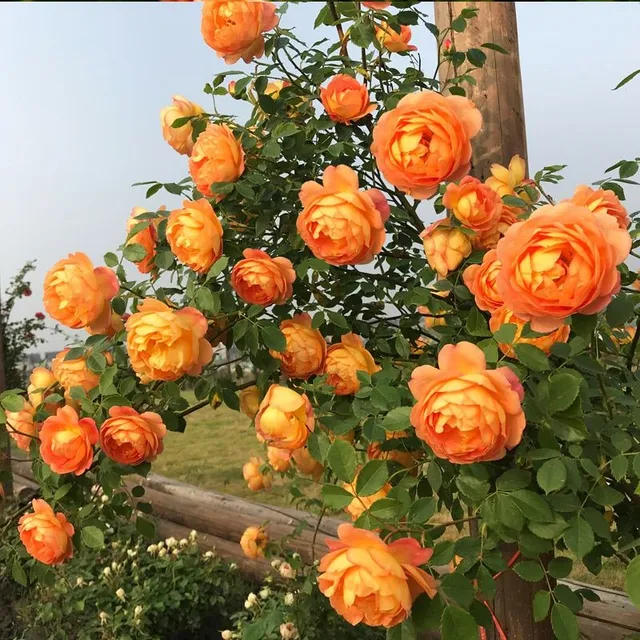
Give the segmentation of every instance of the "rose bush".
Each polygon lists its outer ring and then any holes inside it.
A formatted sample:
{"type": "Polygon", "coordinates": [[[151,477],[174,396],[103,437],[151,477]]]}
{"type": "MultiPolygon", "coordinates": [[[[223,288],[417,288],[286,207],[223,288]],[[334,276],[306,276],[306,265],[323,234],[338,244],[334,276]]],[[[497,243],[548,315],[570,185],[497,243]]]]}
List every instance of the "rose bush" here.
{"type": "MultiPolygon", "coordinates": [[[[81,253],[56,263],[45,280],[45,303],[50,315],[70,327],[92,329],[58,359],[78,382],[68,384],[59,372],[34,407],[33,468],[45,501],[58,512],[62,508],[77,531],[74,544],[100,543],[102,533],[80,491],[96,481],[113,500],[109,516],[135,519],[140,533],[152,534],[147,505],[121,489],[124,475],[147,472],[166,430],[184,431],[186,415],[219,400],[251,417],[266,457],[251,457],[240,471],[253,491],[269,490],[275,473],[322,483],[322,512],[346,510],[354,520],[320,564],[319,588],[348,622],[387,627],[391,638],[412,637],[417,629],[440,627],[445,640],[477,637],[478,628],[494,626],[488,603],[504,570],[540,584],[534,607],[537,620],[549,617],[560,640],[577,638],[576,612],[587,593],[553,586],[571,571],[572,559],[545,564],[544,554],[569,551],[595,574],[612,554],[630,564],[629,592],[640,601],[635,555],[640,526],[636,488],[640,477],[640,383],[635,326],[640,296],[626,258],[640,243],[637,221],[625,210],[623,186],[638,169],[637,160],[624,160],[607,169],[609,177],[558,204],[546,190],[561,179],[562,166],[548,166],[527,179],[525,159],[515,156],[507,167],[496,164],[485,182],[469,175],[474,141],[482,126],[482,113],[465,95],[466,84],[496,46],[460,51],[423,14],[419,4],[346,2],[321,5],[316,25],[337,26],[338,43],[302,43],[285,24],[286,3],[204,1],[201,28],[207,44],[228,63],[256,61],[252,72],[219,73],[204,93],[245,102],[253,110],[246,123],[218,111],[200,113],[192,103],[162,117],[165,138],[181,154],[189,137],[167,135],[166,126],[192,136],[187,178],[175,183],[146,183],[148,196],[163,190],[180,198],[171,214],[163,209],[135,214],[119,253],[105,254],[106,267],[96,267],[81,253]],[[457,76],[442,83],[424,71],[409,42],[412,29],[425,26],[436,36],[439,60],[451,60],[457,76]],[[213,348],[232,344],[254,365],[255,380],[217,376],[213,348]],[[147,279],[131,279],[124,261],[151,267],[147,279]],[[90,385],[72,369],[78,359],[96,379],[90,385]],[[505,542],[516,547],[508,566],[501,551],[505,542]],[[193,386],[196,400],[191,406],[181,391],[193,386]],[[436,569],[455,559],[455,570],[444,575],[436,569]],[[122,329],[112,319],[129,314],[122,329]],[[442,534],[455,527],[457,540],[442,534]]],[[[267,552],[259,522],[241,544],[251,557],[267,552]]],[[[1,397],[6,410],[21,411],[23,402],[14,390],[1,397]]],[[[464,28],[478,10],[465,8],[457,27],[464,28]]],[[[283,622],[282,638],[297,634],[283,622]]]]}

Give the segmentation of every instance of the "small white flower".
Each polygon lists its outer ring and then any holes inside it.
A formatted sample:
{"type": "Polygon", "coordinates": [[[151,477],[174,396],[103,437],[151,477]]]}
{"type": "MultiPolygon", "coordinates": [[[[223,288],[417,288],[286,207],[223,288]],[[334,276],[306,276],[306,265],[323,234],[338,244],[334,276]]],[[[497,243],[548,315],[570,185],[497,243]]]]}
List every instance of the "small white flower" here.
{"type": "Polygon", "coordinates": [[[295,601],[295,597],[293,593],[289,592],[285,595],[284,601],[285,605],[289,606],[293,605],[295,601]]]}
{"type": "Polygon", "coordinates": [[[295,626],[292,622],[288,622],[280,625],[280,634],[283,640],[298,640],[299,636],[298,632],[295,626]]]}
{"type": "Polygon", "coordinates": [[[143,608],[141,605],[137,605],[134,610],[134,618],[138,618],[142,613],[143,612],[143,608]]]}
{"type": "Polygon", "coordinates": [[[77,577],[76,582],[76,586],[78,587],[82,587],[85,583],[83,578],[81,577],[77,577]]]}
{"type": "Polygon", "coordinates": [[[103,570],[103,574],[105,577],[109,577],[111,575],[111,571],[110,567],[105,567],[103,570]]]}
{"type": "Polygon", "coordinates": [[[177,546],[178,542],[175,537],[170,537],[165,540],[165,544],[166,544],[168,548],[172,548],[176,546],[177,546]]]}
{"type": "Polygon", "coordinates": [[[105,535],[113,535],[114,533],[114,529],[110,527],[108,527],[105,531],[105,535]]]}
{"type": "Polygon", "coordinates": [[[206,559],[210,559],[214,557],[215,554],[213,552],[209,550],[204,555],[204,556],[206,559]]]}
{"type": "Polygon", "coordinates": [[[100,621],[101,625],[105,625],[108,618],[108,614],[106,612],[102,611],[99,614],[100,621]]]}
{"type": "Polygon", "coordinates": [[[158,550],[158,546],[154,544],[152,544],[147,547],[147,553],[154,555],[158,550]]]}
{"type": "Polygon", "coordinates": [[[176,548],[172,550],[172,555],[176,557],[179,556],[179,549],[176,548]]]}
{"type": "Polygon", "coordinates": [[[191,530],[189,534],[189,540],[191,541],[195,541],[197,538],[197,531],[195,530],[191,530]]]}
{"type": "Polygon", "coordinates": [[[166,556],[167,555],[167,551],[165,548],[161,548],[158,554],[161,558],[166,556]]]}
{"type": "Polygon", "coordinates": [[[165,545],[166,544],[162,541],[161,541],[157,543],[157,545],[158,549],[162,549],[165,545]]]}
{"type": "Polygon", "coordinates": [[[237,563],[233,562],[231,564],[230,562],[229,569],[232,571],[236,570],[238,567],[237,563]]]}
{"type": "Polygon", "coordinates": [[[185,538],[181,538],[179,542],[179,546],[183,548],[188,546],[189,545],[189,541],[185,538]]]}
{"type": "Polygon", "coordinates": [[[251,592],[248,596],[245,602],[245,607],[246,609],[250,609],[258,603],[258,599],[255,593],[251,592]]]}
{"type": "Polygon", "coordinates": [[[285,562],[280,565],[279,570],[281,577],[288,579],[292,579],[296,577],[296,572],[293,568],[288,562],[285,562]]]}
{"type": "Polygon", "coordinates": [[[259,593],[259,595],[262,600],[266,600],[270,595],[271,593],[270,589],[265,587],[266,588],[261,589],[259,593]]]}
{"type": "Polygon", "coordinates": [[[119,548],[120,544],[119,541],[115,541],[111,543],[111,548],[115,550],[119,548]]]}
{"type": "Polygon", "coordinates": [[[230,640],[233,638],[233,634],[232,631],[228,630],[224,630],[223,632],[222,630],[221,636],[222,640],[230,640]]]}
{"type": "Polygon", "coordinates": [[[298,552],[294,552],[292,555],[293,558],[296,559],[300,559],[301,557],[299,553],[298,552]]]}
{"type": "Polygon", "coordinates": [[[102,495],[101,498],[100,497],[102,503],[104,504],[108,502],[109,502],[109,496],[105,495],[102,495]]]}
{"type": "Polygon", "coordinates": [[[273,569],[277,570],[282,563],[282,560],[279,558],[275,558],[271,561],[271,565],[273,569]]]}
{"type": "Polygon", "coordinates": [[[114,560],[111,565],[111,568],[114,572],[118,570],[119,566],[114,560]]]}
{"type": "Polygon", "coordinates": [[[125,593],[123,589],[121,588],[119,588],[115,593],[116,597],[122,601],[125,601],[125,593]]]}
{"type": "Polygon", "coordinates": [[[127,552],[127,554],[129,558],[133,558],[137,556],[137,552],[136,550],[128,549],[127,552]]]}
{"type": "Polygon", "coordinates": [[[138,566],[136,561],[133,561],[131,565],[131,567],[135,569],[138,566]]]}

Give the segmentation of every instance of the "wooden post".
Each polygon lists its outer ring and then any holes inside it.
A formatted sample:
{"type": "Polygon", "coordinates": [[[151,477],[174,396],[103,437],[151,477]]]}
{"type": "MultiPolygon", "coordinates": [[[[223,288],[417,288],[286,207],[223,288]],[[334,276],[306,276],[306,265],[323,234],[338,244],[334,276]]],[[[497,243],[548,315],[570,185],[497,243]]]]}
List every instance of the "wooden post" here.
{"type": "MultiPolygon", "coordinates": [[[[11,498],[13,494],[13,484],[12,480],[11,455],[10,438],[4,425],[0,427],[0,483],[4,491],[4,495],[7,500],[11,498]]],[[[6,390],[5,364],[4,355],[4,332],[2,312],[2,301],[0,292],[0,394],[6,390]]],[[[2,504],[2,500],[0,500],[0,505],[2,504]]]]}
{"type": "MultiPolygon", "coordinates": [[[[490,164],[495,163],[507,166],[512,156],[518,154],[527,161],[527,149],[515,3],[502,1],[486,2],[459,2],[439,1],[434,3],[437,28],[442,32],[467,8],[479,9],[477,17],[469,20],[464,32],[449,31],[446,36],[457,51],[467,51],[472,48],[479,48],[488,56],[485,65],[472,74],[478,83],[474,86],[464,84],[468,97],[473,100],[483,115],[483,129],[473,140],[472,175],[484,181],[490,174],[490,164]],[[504,54],[480,47],[485,43],[496,43],[509,53],[504,54]]],[[[532,602],[536,591],[547,588],[546,583],[531,583],[521,580],[513,570],[507,570],[497,581],[497,592],[492,607],[508,640],[552,640],[554,637],[549,620],[536,624],[533,619],[532,602]]],[[[444,82],[456,73],[449,62],[440,66],[440,80],[444,82]]],[[[503,552],[507,561],[518,550],[516,545],[504,545],[503,552]]],[[[486,640],[501,640],[495,628],[487,631],[486,640]]]]}

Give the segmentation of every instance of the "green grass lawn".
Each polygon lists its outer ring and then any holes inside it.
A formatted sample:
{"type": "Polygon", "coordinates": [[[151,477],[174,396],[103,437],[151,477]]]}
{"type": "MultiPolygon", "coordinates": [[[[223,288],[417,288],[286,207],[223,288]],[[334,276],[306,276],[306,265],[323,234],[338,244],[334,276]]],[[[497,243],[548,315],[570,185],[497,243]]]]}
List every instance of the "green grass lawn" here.
{"type": "MultiPolygon", "coordinates": [[[[184,434],[169,433],[165,439],[165,449],[153,465],[153,471],[183,482],[219,492],[226,493],[253,501],[282,506],[290,503],[286,482],[275,474],[273,487],[268,491],[254,492],[249,490],[242,476],[242,466],[252,454],[264,457],[264,447],[256,439],[255,430],[245,415],[222,406],[216,410],[206,407],[188,417],[188,425],[184,434]]],[[[600,576],[593,576],[581,564],[577,564],[572,574],[572,579],[622,590],[624,573],[622,564],[615,558],[604,563],[600,576]]]]}

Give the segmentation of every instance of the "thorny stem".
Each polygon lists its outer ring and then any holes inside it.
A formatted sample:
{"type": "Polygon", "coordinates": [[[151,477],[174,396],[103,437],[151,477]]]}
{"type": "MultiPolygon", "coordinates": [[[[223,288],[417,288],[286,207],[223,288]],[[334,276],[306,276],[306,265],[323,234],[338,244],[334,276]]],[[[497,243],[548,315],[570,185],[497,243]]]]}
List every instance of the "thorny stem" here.
{"type": "Polygon", "coordinates": [[[311,547],[312,560],[312,564],[315,563],[315,559],[316,541],[320,526],[323,518],[327,510],[326,505],[322,510],[317,520],[313,535],[311,547]]]}

